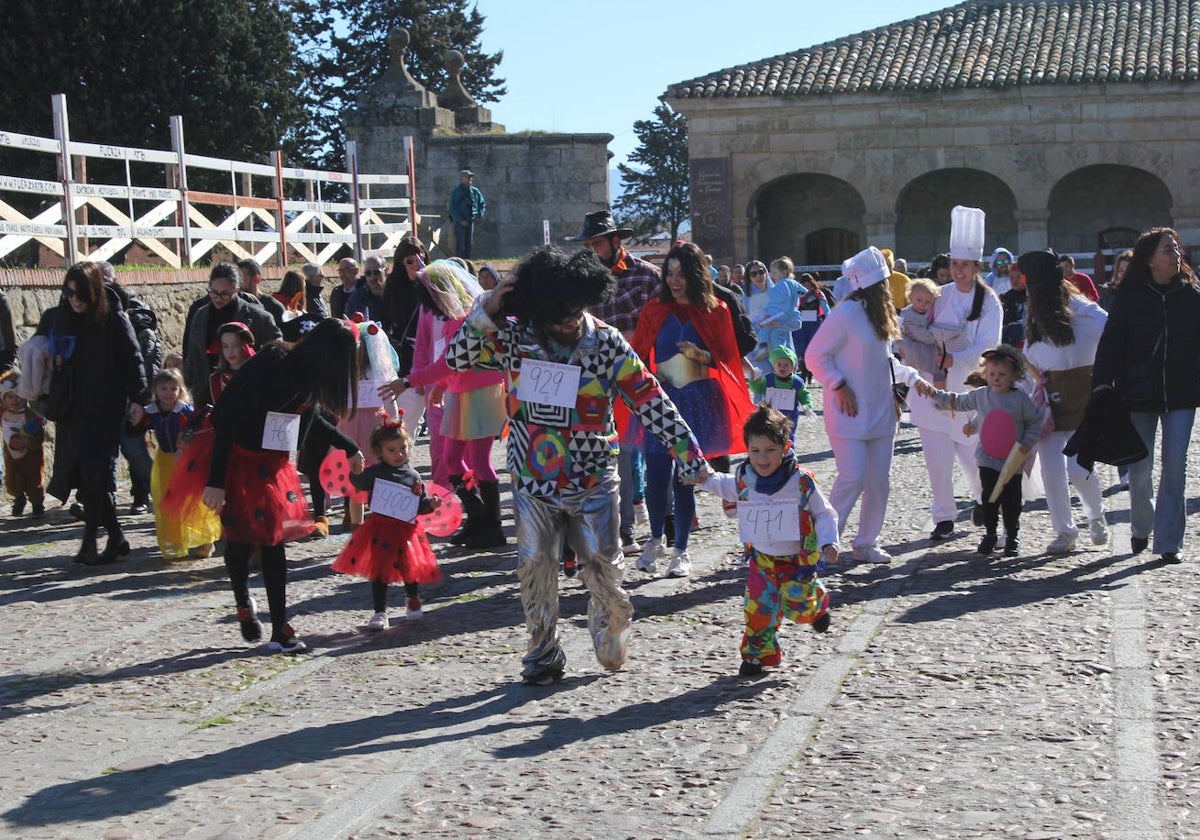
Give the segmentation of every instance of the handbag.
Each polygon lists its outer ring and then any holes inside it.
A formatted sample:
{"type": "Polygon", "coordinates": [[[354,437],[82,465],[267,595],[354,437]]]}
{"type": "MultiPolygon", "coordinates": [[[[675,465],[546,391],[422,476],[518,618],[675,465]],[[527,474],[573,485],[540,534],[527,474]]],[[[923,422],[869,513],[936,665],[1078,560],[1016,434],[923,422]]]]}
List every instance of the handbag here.
{"type": "Polygon", "coordinates": [[[51,375],[49,391],[42,401],[43,416],[52,421],[59,421],[65,419],[72,409],[74,402],[74,368],[69,364],[62,364],[54,369],[51,375]]]}

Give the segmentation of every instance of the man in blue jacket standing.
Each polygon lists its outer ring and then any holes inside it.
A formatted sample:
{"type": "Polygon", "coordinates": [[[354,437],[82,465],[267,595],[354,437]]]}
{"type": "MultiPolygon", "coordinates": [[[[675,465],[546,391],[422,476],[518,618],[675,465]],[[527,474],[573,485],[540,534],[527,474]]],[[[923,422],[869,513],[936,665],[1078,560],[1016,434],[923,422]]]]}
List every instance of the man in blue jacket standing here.
{"type": "Polygon", "coordinates": [[[473,228],[476,219],[482,219],[486,212],[486,202],[480,190],[473,186],[474,173],[467,169],[460,171],[461,181],[451,192],[449,207],[449,216],[454,228],[456,244],[456,256],[470,260],[473,240],[473,228]]]}

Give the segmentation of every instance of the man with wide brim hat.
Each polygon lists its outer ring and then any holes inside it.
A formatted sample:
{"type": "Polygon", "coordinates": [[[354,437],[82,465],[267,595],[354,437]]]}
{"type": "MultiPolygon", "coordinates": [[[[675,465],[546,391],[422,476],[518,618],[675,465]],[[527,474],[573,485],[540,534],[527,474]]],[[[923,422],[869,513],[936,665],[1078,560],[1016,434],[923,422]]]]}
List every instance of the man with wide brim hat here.
{"type": "MultiPolygon", "coordinates": [[[[611,301],[591,306],[589,310],[595,317],[620,331],[628,341],[632,338],[639,315],[652,297],[662,291],[659,271],[654,265],[630,254],[622,245],[622,239],[632,236],[634,232],[631,228],[618,226],[609,209],[586,213],[581,234],[566,241],[579,242],[592,251],[617,279],[617,289],[611,301]]],[[[635,470],[633,460],[642,456],[634,447],[622,447],[617,466],[620,483],[620,531],[622,550],[630,554],[641,550],[633,537],[637,511],[633,499],[642,495],[634,485],[635,470]]]]}
{"type": "Polygon", "coordinates": [[[569,238],[565,241],[588,243],[592,239],[615,236],[622,238],[627,238],[632,236],[634,232],[631,228],[617,227],[610,211],[606,210],[591,212],[585,216],[582,234],[578,236],[569,238]]]}

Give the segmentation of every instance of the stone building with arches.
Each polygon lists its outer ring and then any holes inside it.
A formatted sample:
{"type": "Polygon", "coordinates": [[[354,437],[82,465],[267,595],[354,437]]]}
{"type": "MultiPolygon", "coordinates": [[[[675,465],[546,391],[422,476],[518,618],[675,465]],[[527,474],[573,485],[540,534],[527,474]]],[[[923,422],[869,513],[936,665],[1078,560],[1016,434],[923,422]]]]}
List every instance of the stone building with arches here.
{"type": "Polygon", "coordinates": [[[1001,245],[1017,252],[1050,246],[1061,252],[1091,254],[1128,244],[1137,232],[1158,224],[1176,227],[1187,245],[1200,245],[1200,7],[1184,0],[980,0],[669,86],[662,99],[688,118],[694,240],[724,261],[789,254],[800,264],[832,264],[873,243],[919,263],[948,248],[950,208],[959,203],[986,210],[988,250],[1001,245]]]}

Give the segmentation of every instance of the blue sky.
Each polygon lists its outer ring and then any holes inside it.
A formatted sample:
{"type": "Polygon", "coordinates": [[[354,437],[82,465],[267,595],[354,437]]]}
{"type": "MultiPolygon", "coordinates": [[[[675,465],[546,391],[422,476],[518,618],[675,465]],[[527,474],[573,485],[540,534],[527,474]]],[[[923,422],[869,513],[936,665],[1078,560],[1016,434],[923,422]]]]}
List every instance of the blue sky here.
{"type": "Polygon", "coordinates": [[[478,0],[477,7],[486,20],[481,43],[485,51],[505,50],[498,74],[506,80],[509,93],[499,102],[490,104],[494,119],[511,131],[607,132],[613,135],[614,166],[637,147],[632,122],[649,118],[669,84],[917,16],[949,6],[947,0],[838,0],[832,3],[809,0],[612,0],[584,3],[574,0],[478,0]]]}

